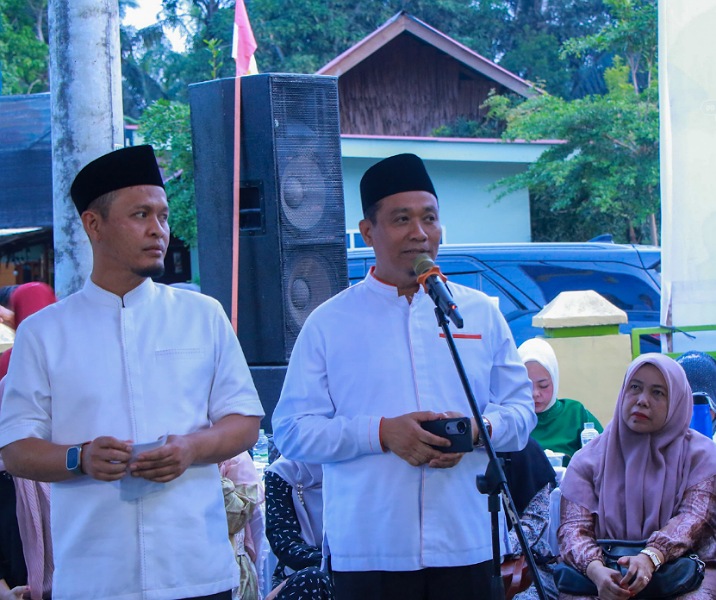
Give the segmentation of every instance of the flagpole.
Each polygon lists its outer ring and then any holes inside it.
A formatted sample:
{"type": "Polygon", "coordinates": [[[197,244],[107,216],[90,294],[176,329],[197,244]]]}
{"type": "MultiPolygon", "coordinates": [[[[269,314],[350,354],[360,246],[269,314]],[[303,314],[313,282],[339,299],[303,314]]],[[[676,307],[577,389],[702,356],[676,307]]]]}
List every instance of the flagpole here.
{"type": "Polygon", "coordinates": [[[239,286],[239,240],[240,218],[240,177],[241,173],[240,164],[241,156],[240,152],[241,140],[241,77],[238,72],[235,77],[234,124],[234,150],[233,173],[233,204],[232,227],[232,278],[231,301],[231,323],[234,330],[238,336],[238,308],[239,286]]]}
{"type": "Polygon", "coordinates": [[[233,173],[232,257],[231,322],[234,331],[238,334],[239,263],[240,202],[241,122],[241,76],[255,69],[254,53],[257,47],[243,0],[236,0],[235,6],[234,27],[232,47],[232,56],[236,62],[234,114],[234,150],[233,173]]]}

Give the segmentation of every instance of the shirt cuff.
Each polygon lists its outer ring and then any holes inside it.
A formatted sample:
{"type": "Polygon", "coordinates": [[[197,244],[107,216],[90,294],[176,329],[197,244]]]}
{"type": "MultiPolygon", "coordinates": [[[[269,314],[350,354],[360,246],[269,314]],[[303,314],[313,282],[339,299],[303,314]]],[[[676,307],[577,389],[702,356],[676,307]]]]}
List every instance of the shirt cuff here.
{"type": "Polygon", "coordinates": [[[361,418],[366,420],[365,424],[367,431],[367,436],[363,439],[367,440],[366,447],[362,449],[367,453],[378,454],[385,452],[385,451],[382,447],[380,440],[380,426],[382,419],[379,417],[370,416],[361,418]]]}

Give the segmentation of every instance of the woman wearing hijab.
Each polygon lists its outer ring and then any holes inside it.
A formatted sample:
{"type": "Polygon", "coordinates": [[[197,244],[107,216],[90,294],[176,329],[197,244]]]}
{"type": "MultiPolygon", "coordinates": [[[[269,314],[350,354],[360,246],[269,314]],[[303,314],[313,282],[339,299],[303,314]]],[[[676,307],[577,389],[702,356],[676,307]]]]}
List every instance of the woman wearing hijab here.
{"type": "MultiPolygon", "coordinates": [[[[690,387],[683,369],[672,358],[659,354],[645,354],[633,361],[628,369],[617,402],[613,418],[603,433],[575,455],[562,481],[561,524],[558,531],[562,559],[595,583],[599,598],[606,600],[625,600],[640,593],[649,583],[660,566],[677,558],[695,553],[710,566],[716,558],[716,445],[707,437],[689,428],[693,407],[690,387]],[[625,575],[604,565],[604,553],[596,539],[646,540],[645,548],[636,555],[618,559],[619,565],[626,570],[625,575]]],[[[716,599],[716,569],[707,565],[705,577],[699,588],[678,598],[693,600],[716,599]]]]}
{"type": "MultiPolygon", "coordinates": [[[[53,561],[49,520],[50,514],[49,485],[20,478],[14,478],[4,470],[4,465],[0,460],[0,519],[2,523],[0,530],[0,566],[7,557],[14,557],[9,564],[14,565],[12,570],[7,573],[0,570],[0,599],[10,592],[3,587],[27,590],[33,600],[50,597],[53,571],[53,561]]],[[[13,287],[10,297],[10,309],[14,317],[7,320],[16,328],[29,316],[56,301],[55,294],[47,284],[34,282],[13,287]]],[[[0,354],[0,380],[7,374],[12,348],[0,354]]],[[[0,403],[3,398],[0,390],[0,403]]]]}
{"type": "MultiPolygon", "coordinates": [[[[13,319],[3,318],[13,328],[17,329],[24,319],[55,302],[56,298],[52,288],[46,284],[39,282],[33,282],[31,283],[23,284],[13,288],[10,298],[10,310],[14,317],[13,319]]],[[[10,348],[0,355],[0,378],[4,377],[7,373],[12,348],[10,348]]]]}
{"type": "Polygon", "coordinates": [[[308,464],[279,457],[266,469],[265,481],[266,497],[266,534],[272,549],[278,560],[273,579],[274,589],[265,600],[333,600],[334,593],[329,574],[321,569],[323,560],[322,549],[323,534],[322,523],[323,506],[322,493],[323,474],[321,465],[308,464]]]}
{"type": "Polygon", "coordinates": [[[559,369],[556,356],[550,344],[541,338],[534,338],[524,342],[517,350],[528,371],[528,375],[533,385],[533,396],[538,422],[531,435],[543,449],[564,454],[563,466],[567,466],[575,452],[581,448],[581,436],[585,423],[591,422],[600,434],[603,430],[599,420],[577,400],[557,397],[559,384],[559,369]]]}

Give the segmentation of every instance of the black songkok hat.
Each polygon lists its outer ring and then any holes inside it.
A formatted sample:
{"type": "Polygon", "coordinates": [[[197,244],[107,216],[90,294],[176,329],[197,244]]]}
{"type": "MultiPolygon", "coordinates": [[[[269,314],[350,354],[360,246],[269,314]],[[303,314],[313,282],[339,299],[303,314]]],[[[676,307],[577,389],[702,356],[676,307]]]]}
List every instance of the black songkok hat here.
{"type": "Polygon", "coordinates": [[[414,154],[399,154],[387,158],[375,164],[368,169],[363,176],[360,183],[360,189],[362,206],[364,215],[369,208],[383,198],[400,192],[417,191],[427,191],[437,198],[433,185],[422,160],[414,154]]]}
{"type": "Polygon", "coordinates": [[[82,168],[73,181],[70,192],[73,201],[80,215],[86,210],[92,201],[109,192],[138,185],[152,185],[164,187],[162,178],[152,146],[148,145],[141,145],[122,148],[99,157],[82,168]]]}

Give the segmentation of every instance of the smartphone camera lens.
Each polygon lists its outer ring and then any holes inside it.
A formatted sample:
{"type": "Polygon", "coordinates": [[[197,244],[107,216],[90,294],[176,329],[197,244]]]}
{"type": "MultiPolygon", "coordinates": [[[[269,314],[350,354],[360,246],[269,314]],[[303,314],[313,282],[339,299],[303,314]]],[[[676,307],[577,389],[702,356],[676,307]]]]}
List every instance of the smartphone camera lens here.
{"type": "Polygon", "coordinates": [[[460,421],[457,424],[457,429],[458,433],[463,434],[467,431],[467,427],[465,423],[466,422],[460,421]]]}

